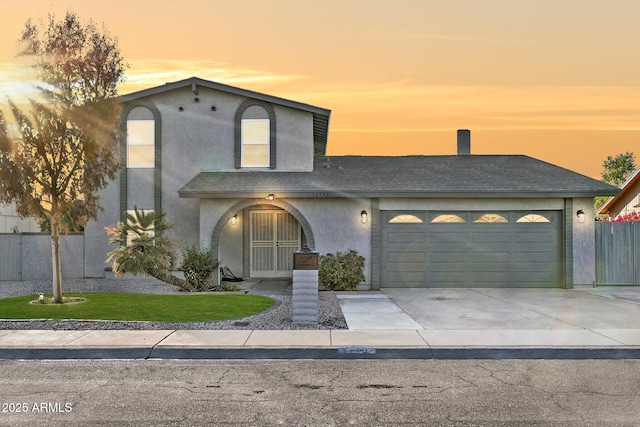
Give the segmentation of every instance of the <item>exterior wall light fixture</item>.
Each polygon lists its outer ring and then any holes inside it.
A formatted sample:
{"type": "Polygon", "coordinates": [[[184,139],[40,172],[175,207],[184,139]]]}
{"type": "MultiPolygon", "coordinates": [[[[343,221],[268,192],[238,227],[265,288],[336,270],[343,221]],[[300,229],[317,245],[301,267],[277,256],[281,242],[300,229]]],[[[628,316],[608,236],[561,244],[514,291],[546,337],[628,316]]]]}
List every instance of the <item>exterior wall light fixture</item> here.
{"type": "Polygon", "coordinates": [[[265,198],[266,200],[270,200],[271,201],[276,199],[276,198],[275,194],[268,194],[265,198]]]}
{"type": "Polygon", "coordinates": [[[238,220],[238,219],[237,215],[233,215],[230,220],[230,224],[232,225],[236,225],[238,220]]]}
{"type": "Polygon", "coordinates": [[[578,219],[579,224],[580,223],[584,223],[585,221],[585,214],[583,210],[578,210],[576,214],[578,219]]]}
{"type": "Polygon", "coordinates": [[[368,221],[368,214],[366,210],[362,210],[360,215],[361,221],[362,224],[366,224],[368,221]]]}

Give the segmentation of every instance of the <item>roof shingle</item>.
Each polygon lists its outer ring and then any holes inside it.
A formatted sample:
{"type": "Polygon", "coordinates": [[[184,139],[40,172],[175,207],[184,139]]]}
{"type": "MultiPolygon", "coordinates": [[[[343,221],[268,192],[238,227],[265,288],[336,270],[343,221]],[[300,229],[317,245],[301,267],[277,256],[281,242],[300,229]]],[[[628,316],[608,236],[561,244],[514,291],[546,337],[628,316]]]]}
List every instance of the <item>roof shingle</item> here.
{"type": "Polygon", "coordinates": [[[315,196],[336,197],[593,197],[619,194],[619,189],[602,182],[557,166],[524,155],[450,155],[446,156],[358,156],[316,157],[313,172],[238,171],[201,172],[179,191],[181,197],[209,198],[228,197],[263,197],[268,193],[273,193],[281,197],[311,197],[315,196]]]}

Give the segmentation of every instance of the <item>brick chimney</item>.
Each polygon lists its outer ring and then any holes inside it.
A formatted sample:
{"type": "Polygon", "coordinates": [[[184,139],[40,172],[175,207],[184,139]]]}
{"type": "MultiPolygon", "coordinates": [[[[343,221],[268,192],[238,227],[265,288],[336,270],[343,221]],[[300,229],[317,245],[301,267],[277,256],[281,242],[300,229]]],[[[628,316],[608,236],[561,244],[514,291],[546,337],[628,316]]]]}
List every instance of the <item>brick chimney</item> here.
{"type": "Polygon", "coordinates": [[[470,130],[461,129],[457,131],[457,155],[470,155],[470,130]]]}

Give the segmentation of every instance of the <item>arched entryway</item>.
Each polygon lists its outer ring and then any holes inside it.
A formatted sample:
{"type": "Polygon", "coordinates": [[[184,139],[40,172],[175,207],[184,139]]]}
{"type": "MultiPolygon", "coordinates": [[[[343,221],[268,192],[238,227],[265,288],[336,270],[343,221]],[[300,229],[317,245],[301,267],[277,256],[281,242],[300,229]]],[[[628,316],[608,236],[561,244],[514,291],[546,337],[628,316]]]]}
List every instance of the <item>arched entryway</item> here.
{"type": "Polygon", "coordinates": [[[300,212],[289,203],[282,201],[247,200],[238,203],[228,209],[216,224],[211,237],[211,248],[225,266],[230,266],[234,274],[246,277],[290,277],[292,273],[292,263],[293,253],[305,244],[313,249],[315,240],[308,222],[300,212]]]}

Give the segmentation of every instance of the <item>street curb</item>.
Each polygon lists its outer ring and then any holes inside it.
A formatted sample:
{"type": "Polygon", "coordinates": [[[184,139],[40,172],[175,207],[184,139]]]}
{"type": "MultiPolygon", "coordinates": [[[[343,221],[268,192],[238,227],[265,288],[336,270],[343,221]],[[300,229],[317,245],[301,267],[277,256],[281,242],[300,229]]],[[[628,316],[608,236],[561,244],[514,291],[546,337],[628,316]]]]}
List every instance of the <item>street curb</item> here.
{"type": "Polygon", "coordinates": [[[551,347],[449,348],[393,348],[355,347],[333,348],[206,348],[166,347],[102,348],[10,348],[0,349],[0,360],[44,360],[101,359],[166,359],[189,360],[254,360],[273,359],[277,360],[312,359],[350,360],[359,359],[384,360],[397,359],[432,360],[504,360],[508,359],[523,360],[573,360],[606,359],[615,360],[640,359],[640,347],[551,347]]]}

